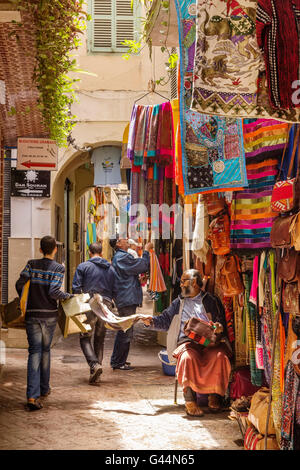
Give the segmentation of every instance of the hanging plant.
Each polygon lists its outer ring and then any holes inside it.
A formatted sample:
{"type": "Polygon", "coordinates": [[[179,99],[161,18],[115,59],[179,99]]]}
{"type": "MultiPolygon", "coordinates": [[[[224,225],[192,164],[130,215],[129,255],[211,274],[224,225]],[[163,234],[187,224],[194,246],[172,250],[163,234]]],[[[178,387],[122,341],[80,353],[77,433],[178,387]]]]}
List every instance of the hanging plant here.
{"type": "Polygon", "coordinates": [[[71,105],[76,101],[74,84],[80,80],[69,76],[69,72],[80,72],[76,64],[76,60],[70,52],[79,48],[81,42],[78,35],[83,33],[86,27],[86,21],[91,19],[83,9],[84,0],[17,0],[17,8],[31,15],[34,25],[33,33],[36,47],[36,62],[33,79],[39,91],[38,105],[43,117],[45,126],[49,131],[50,137],[55,140],[59,146],[67,146],[67,138],[75,124],[75,117],[71,112],[71,105]]]}

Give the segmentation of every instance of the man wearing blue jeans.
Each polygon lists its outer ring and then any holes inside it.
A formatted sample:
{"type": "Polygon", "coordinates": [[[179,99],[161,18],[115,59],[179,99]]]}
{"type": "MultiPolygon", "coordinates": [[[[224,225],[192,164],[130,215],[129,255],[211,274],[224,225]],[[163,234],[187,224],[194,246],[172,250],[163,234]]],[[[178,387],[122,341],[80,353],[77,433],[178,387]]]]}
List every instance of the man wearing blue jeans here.
{"type": "MultiPolygon", "coordinates": [[[[120,239],[117,233],[115,238],[110,240],[111,247],[116,250],[115,254],[112,261],[112,265],[115,271],[115,295],[114,300],[118,310],[118,314],[123,317],[131,315],[136,313],[136,308],[142,304],[143,296],[142,290],[139,279],[139,275],[150,270],[150,258],[149,251],[154,246],[150,243],[146,244],[144,253],[141,258],[135,258],[127,252],[129,246],[128,239],[120,239]]],[[[111,367],[115,370],[134,370],[126,360],[129,353],[130,345],[133,335],[133,326],[125,332],[121,330],[117,332],[115,339],[113,352],[111,358],[111,367]]]]}
{"type": "Polygon", "coordinates": [[[60,290],[63,280],[65,270],[63,266],[55,261],[54,258],[57,251],[57,247],[55,239],[50,236],[46,236],[41,239],[40,246],[40,251],[44,258],[29,260],[16,283],[16,289],[20,297],[24,286],[30,280],[30,285],[27,304],[25,320],[27,337],[29,346],[28,350],[29,354],[28,358],[27,377],[27,406],[29,410],[37,410],[43,407],[39,399],[48,396],[50,392],[49,379],[50,381],[50,348],[57,321],[58,311],[57,301],[67,299],[73,296],[69,293],[65,293],[60,290]]]}

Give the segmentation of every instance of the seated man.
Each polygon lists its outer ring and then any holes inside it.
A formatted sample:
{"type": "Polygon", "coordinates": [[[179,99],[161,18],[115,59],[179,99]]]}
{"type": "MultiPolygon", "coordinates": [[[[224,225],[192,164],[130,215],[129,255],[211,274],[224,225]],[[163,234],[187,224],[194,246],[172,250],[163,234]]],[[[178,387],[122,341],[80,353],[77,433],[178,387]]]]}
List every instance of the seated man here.
{"type": "Polygon", "coordinates": [[[193,416],[203,416],[203,411],[196,403],[196,392],[202,394],[209,394],[209,400],[208,404],[211,411],[217,411],[221,409],[221,399],[225,394],[228,386],[231,367],[229,359],[230,351],[230,346],[225,337],[226,326],[223,306],[218,298],[207,292],[202,292],[202,281],[200,273],[193,268],[184,272],[181,278],[181,287],[182,295],[173,301],[171,305],[158,316],[141,319],[147,325],[153,325],[155,329],[168,331],[167,346],[169,361],[172,355],[177,359],[176,372],[177,378],[183,389],[187,414],[193,416]],[[224,332],[219,335],[217,343],[210,347],[204,347],[190,340],[184,333],[184,325],[192,316],[208,321],[221,324],[220,328],[224,332]]]}

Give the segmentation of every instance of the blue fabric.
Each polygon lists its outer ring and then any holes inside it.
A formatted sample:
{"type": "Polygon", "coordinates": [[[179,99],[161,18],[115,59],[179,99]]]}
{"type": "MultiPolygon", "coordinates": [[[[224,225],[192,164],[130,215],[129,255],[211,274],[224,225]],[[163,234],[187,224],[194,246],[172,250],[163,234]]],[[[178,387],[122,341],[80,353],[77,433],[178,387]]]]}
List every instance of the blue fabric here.
{"type": "Polygon", "coordinates": [[[139,275],[150,270],[150,254],[145,250],[141,258],[135,258],[124,250],[117,250],[115,255],[112,261],[112,265],[115,271],[115,292],[114,299],[118,309],[123,307],[142,304],[143,296],[142,290],[139,279],[139,275]]]}
{"type": "Polygon", "coordinates": [[[28,356],[27,379],[27,398],[37,398],[41,395],[45,395],[49,391],[50,369],[50,348],[56,325],[56,319],[43,319],[31,318],[26,321],[26,330],[29,347],[28,348],[29,356],[28,356]]]}
{"type": "Polygon", "coordinates": [[[73,293],[99,293],[110,300],[113,298],[115,285],[115,271],[108,261],[100,257],[96,256],[78,265],[73,279],[72,288],[73,293]]]}

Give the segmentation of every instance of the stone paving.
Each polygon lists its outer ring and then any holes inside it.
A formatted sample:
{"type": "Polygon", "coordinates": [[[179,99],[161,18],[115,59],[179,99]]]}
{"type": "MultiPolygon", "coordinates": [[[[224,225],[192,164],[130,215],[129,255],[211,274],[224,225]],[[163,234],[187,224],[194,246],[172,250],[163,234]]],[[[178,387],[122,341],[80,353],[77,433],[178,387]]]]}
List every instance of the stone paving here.
{"type": "Polygon", "coordinates": [[[174,387],[174,378],[163,374],[161,364],[157,356],[162,347],[158,345],[146,346],[133,342],[128,360],[136,367],[134,371],[114,371],[108,366],[115,333],[108,331],[105,346],[104,369],[101,386],[88,385],[89,370],[80,349],[78,335],[72,335],[65,339],[61,339],[52,349],[51,381],[52,393],[44,402],[44,407],[41,411],[31,412],[25,411],[26,371],[27,351],[19,349],[7,349],[6,364],[1,377],[0,390],[0,450],[45,450],[74,450],[198,450],[202,449],[231,450],[241,450],[241,436],[237,423],[228,419],[229,412],[225,411],[215,416],[206,411],[204,418],[191,418],[185,415],[181,389],[178,387],[178,405],[173,405],[174,387]]]}

